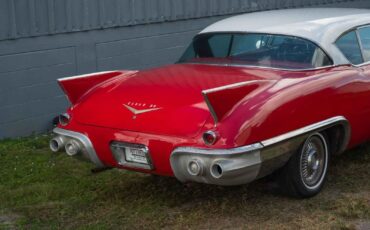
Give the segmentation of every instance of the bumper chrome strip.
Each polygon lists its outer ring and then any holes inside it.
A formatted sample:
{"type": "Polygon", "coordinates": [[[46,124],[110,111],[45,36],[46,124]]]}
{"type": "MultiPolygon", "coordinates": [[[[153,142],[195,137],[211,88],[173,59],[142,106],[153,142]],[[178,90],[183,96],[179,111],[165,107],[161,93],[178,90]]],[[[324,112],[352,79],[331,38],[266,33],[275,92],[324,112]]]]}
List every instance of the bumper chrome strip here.
{"type": "Polygon", "coordinates": [[[198,154],[215,155],[223,155],[238,154],[242,154],[248,152],[256,151],[262,149],[263,147],[264,146],[260,143],[256,143],[251,145],[234,148],[228,149],[207,149],[188,147],[180,147],[176,148],[174,152],[188,152],[189,150],[193,152],[198,154]]]}

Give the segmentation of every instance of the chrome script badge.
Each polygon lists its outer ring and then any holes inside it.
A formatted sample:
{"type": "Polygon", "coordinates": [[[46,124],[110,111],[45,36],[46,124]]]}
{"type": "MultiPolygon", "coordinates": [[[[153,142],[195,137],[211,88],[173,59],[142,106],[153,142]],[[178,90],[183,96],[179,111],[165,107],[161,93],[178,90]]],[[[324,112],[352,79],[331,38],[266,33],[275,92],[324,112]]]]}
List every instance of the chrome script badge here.
{"type": "Polygon", "coordinates": [[[161,108],[157,108],[141,109],[136,109],[126,104],[124,104],[122,105],[128,109],[128,110],[134,114],[135,115],[131,118],[136,119],[137,115],[150,112],[158,110],[162,109],[161,108]]]}

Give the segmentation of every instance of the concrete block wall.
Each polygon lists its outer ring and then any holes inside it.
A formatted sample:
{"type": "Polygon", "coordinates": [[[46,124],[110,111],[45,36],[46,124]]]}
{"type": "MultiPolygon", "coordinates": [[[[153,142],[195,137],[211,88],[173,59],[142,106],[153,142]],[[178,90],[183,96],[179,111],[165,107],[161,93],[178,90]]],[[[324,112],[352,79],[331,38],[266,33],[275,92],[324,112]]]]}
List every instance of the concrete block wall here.
{"type": "Polygon", "coordinates": [[[266,0],[261,1],[251,0],[226,1],[222,0],[113,0],[106,1],[100,0],[60,0],[5,0],[0,2],[0,138],[26,136],[35,133],[41,133],[51,129],[51,120],[70,105],[56,83],[58,78],[80,74],[117,69],[143,69],[172,63],[176,61],[189,43],[192,37],[203,28],[216,21],[237,13],[279,8],[312,6],[370,8],[370,1],[342,0],[312,0],[288,1],[266,0]]]}

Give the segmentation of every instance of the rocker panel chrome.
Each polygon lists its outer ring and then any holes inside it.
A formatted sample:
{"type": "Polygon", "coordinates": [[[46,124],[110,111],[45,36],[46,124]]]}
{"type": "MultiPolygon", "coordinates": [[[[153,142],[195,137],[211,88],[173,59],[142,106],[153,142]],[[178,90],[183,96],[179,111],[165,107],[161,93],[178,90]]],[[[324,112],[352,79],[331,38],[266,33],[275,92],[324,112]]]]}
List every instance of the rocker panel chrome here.
{"type": "Polygon", "coordinates": [[[83,134],[76,132],[59,128],[54,128],[53,133],[57,134],[58,135],[66,137],[70,139],[74,139],[79,141],[83,146],[83,150],[82,151],[85,156],[99,168],[105,167],[104,166],[104,165],[100,160],[97,155],[93,146],[92,143],[88,137],[83,134]]]}

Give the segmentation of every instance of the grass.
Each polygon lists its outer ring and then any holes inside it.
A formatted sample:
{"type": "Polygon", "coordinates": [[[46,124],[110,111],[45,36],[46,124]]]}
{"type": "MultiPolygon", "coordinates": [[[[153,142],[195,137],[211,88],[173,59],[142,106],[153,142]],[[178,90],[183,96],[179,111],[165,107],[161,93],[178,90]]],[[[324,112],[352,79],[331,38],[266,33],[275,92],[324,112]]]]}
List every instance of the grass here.
{"type": "Polygon", "coordinates": [[[313,198],[305,200],[292,199],[277,192],[275,184],[267,179],[260,180],[249,185],[234,187],[221,187],[199,184],[182,184],[171,178],[159,178],[137,173],[119,170],[112,170],[97,174],[90,174],[91,165],[68,157],[64,154],[53,154],[48,149],[48,136],[38,136],[29,138],[14,140],[5,140],[0,142],[0,229],[120,229],[201,229],[208,228],[221,229],[228,228],[275,229],[279,228],[288,229],[343,229],[370,228],[370,144],[360,146],[334,159],[330,168],[329,179],[322,193],[313,198]]]}

